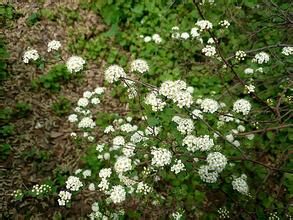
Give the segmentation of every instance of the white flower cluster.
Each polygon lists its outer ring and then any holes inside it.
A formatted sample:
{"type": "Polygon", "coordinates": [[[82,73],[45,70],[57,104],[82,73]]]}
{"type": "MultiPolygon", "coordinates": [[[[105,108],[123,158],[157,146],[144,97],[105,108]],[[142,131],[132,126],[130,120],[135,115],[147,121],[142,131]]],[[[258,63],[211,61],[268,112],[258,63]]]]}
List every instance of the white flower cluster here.
{"type": "Polygon", "coordinates": [[[132,169],[131,159],[125,156],[119,156],[116,161],[114,167],[114,168],[117,173],[121,173],[126,172],[132,169]]]}
{"type": "Polygon", "coordinates": [[[40,185],[36,184],[37,185],[34,185],[31,191],[32,191],[32,193],[36,195],[36,196],[47,193],[50,191],[51,191],[51,186],[47,184],[40,185]]]}
{"type": "Polygon", "coordinates": [[[270,56],[265,52],[259,52],[261,53],[257,53],[253,59],[252,62],[255,62],[259,64],[268,63],[270,59],[270,56]]]}
{"type": "Polygon", "coordinates": [[[230,23],[226,20],[221,20],[219,23],[220,26],[224,28],[228,28],[230,25],[230,23]]]}
{"type": "Polygon", "coordinates": [[[200,37],[200,33],[199,32],[198,33],[199,29],[198,27],[193,27],[190,32],[190,33],[192,37],[192,38],[196,38],[200,37]]]}
{"type": "Polygon", "coordinates": [[[236,178],[232,181],[232,185],[233,189],[244,195],[248,195],[249,191],[249,189],[248,185],[246,181],[247,177],[245,174],[242,174],[240,177],[236,178]]]}
{"type": "Polygon", "coordinates": [[[230,213],[227,209],[226,207],[222,207],[224,208],[219,208],[217,211],[219,215],[219,218],[222,219],[229,219],[230,217],[230,213]]]}
{"type": "Polygon", "coordinates": [[[282,54],[286,56],[292,55],[293,53],[293,47],[283,47],[282,50],[282,54]]]}
{"type": "Polygon", "coordinates": [[[115,138],[114,136],[112,143],[113,141],[113,145],[112,150],[116,150],[119,149],[125,144],[125,140],[123,136],[116,136],[115,138]]]}
{"type": "Polygon", "coordinates": [[[187,118],[182,118],[178,116],[174,116],[172,119],[172,121],[174,121],[177,125],[177,129],[180,133],[184,135],[189,134],[194,130],[194,125],[192,120],[187,118]]]}
{"type": "Polygon", "coordinates": [[[89,128],[94,128],[96,124],[95,123],[91,117],[86,117],[82,118],[78,124],[78,128],[84,129],[89,128]]]}
{"type": "Polygon", "coordinates": [[[205,165],[203,165],[199,167],[198,173],[202,181],[206,182],[207,183],[215,183],[217,181],[218,177],[218,172],[211,170],[210,170],[209,166],[205,165]]]}
{"type": "Polygon", "coordinates": [[[172,155],[170,151],[166,149],[162,148],[155,148],[151,150],[151,153],[153,156],[151,163],[154,166],[159,167],[163,167],[170,164],[171,163],[172,155]]]}
{"type": "Polygon", "coordinates": [[[183,32],[182,34],[181,32],[180,38],[184,40],[186,40],[190,38],[190,37],[189,33],[185,32],[183,32]]]}
{"type": "Polygon", "coordinates": [[[133,132],[137,130],[138,129],[137,125],[133,125],[129,123],[124,123],[126,124],[122,124],[120,127],[120,130],[127,133],[133,132]]]}
{"type": "Polygon", "coordinates": [[[238,51],[236,51],[235,56],[235,58],[239,61],[243,61],[247,55],[244,51],[240,50],[238,51]]]}
{"type": "Polygon", "coordinates": [[[192,152],[199,151],[207,151],[211,149],[214,145],[213,139],[212,139],[207,135],[197,137],[192,135],[187,135],[183,140],[183,145],[185,145],[187,146],[187,150],[192,152]]]}
{"type": "Polygon", "coordinates": [[[73,56],[69,58],[66,63],[67,68],[70,73],[75,73],[81,71],[83,68],[84,63],[85,65],[85,60],[82,58],[78,56],[73,56]]]}
{"type": "Polygon", "coordinates": [[[126,74],[122,67],[121,67],[117,65],[112,65],[110,66],[106,69],[104,74],[105,76],[105,80],[110,83],[113,83],[119,80],[119,78],[124,77],[126,77],[126,74]]]}
{"type": "Polygon", "coordinates": [[[158,94],[154,91],[149,93],[148,93],[145,99],[145,103],[148,105],[151,105],[152,109],[152,111],[158,112],[156,111],[162,111],[166,104],[166,102],[162,101],[162,99],[158,97],[158,94]]]}
{"type": "Polygon", "coordinates": [[[142,131],[137,131],[131,136],[130,141],[134,143],[138,143],[142,141],[148,140],[148,138],[144,136],[144,132],[142,131]]]}
{"type": "Polygon", "coordinates": [[[192,118],[195,119],[203,119],[202,111],[198,109],[194,109],[192,112],[192,118]]]}
{"type": "Polygon", "coordinates": [[[69,190],[74,191],[78,191],[83,185],[83,184],[78,177],[73,176],[69,176],[66,182],[66,188],[69,190]]]}
{"type": "Polygon", "coordinates": [[[29,63],[30,60],[36,61],[39,57],[38,51],[34,49],[32,49],[27,51],[26,51],[23,56],[23,62],[25,63],[29,63]]]}
{"type": "Polygon", "coordinates": [[[126,197],[126,192],[123,186],[119,185],[115,185],[117,186],[113,186],[113,188],[111,190],[110,194],[110,198],[115,204],[120,203],[124,201],[125,201],[126,197]]]}
{"type": "Polygon", "coordinates": [[[146,184],[142,182],[139,182],[137,185],[136,193],[140,193],[146,195],[152,191],[152,188],[146,184]]]}
{"type": "MultiPolygon", "coordinates": [[[[280,220],[280,217],[279,217],[277,212],[273,212],[269,214],[268,220],[280,220]]],[[[291,220],[291,216],[290,218],[287,219],[291,220]]]]}
{"type": "Polygon", "coordinates": [[[60,50],[58,49],[62,46],[61,45],[60,41],[53,40],[48,43],[48,47],[47,51],[50,52],[53,50],[57,50],[55,51],[60,50]]]}
{"type": "Polygon", "coordinates": [[[249,113],[251,109],[251,105],[250,102],[244,99],[241,99],[237,100],[235,103],[234,101],[233,107],[233,111],[238,113],[242,113],[244,115],[248,115],[248,113],[249,113]]]}
{"type": "Polygon", "coordinates": [[[183,214],[177,211],[177,212],[172,213],[171,215],[172,219],[177,220],[181,220],[183,216],[183,214]]]}
{"type": "Polygon", "coordinates": [[[99,173],[99,177],[101,178],[101,181],[98,186],[100,190],[107,192],[107,191],[109,188],[109,183],[107,178],[109,178],[110,177],[112,173],[111,168],[104,168],[102,169],[101,169],[99,173]]]}
{"type": "Polygon", "coordinates": [[[149,71],[149,67],[147,62],[145,60],[139,59],[137,59],[131,62],[130,71],[133,72],[137,72],[141,73],[141,74],[149,71]]]}
{"type": "Polygon", "coordinates": [[[59,196],[58,203],[60,206],[64,206],[69,203],[69,202],[71,199],[72,194],[70,192],[66,191],[60,191],[58,195],[59,196]]]}
{"type": "Polygon", "coordinates": [[[153,34],[152,37],[148,36],[145,36],[144,38],[144,42],[149,43],[147,42],[153,41],[157,44],[160,44],[162,41],[162,39],[159,34],[153,34]]]}
{"type": "Polygon", "coordinates": [[[226,166],[227,164],[227,160],[226,156],[225,156],[219,152],[211,152],[213,153],[209,153],[206,160],[208,164],[210,170],[213,170],[217,172],[221,172],[226,166]]]}
{"type": "Polygon", "coordinates": [[[180,173],[180,172],[185,170],[185,166],[182,162],[181,160],[177,160],[176,158],[175,164],[171,166],[171,171],[175,173],[176,174],[180,173]]]}
{"type": "Polygon", "coordinates": [[[216,49],[215,47],[210,45],[206,45],[202,50],[202,52],[205,56],[209,57],[213,57],[216,53],[216,49]]]}
{"type": "Polygon", "coordinates": [[[251,68],[246,68],[244,71],[244,73],[250,75],[248,74],[253,74],[254,72],[255,71],[251,68]]]}
{"type": "Polygon", "coordinates": [[[153,127],[148,126],[145,130],[145,134],[148,135],[157,136],[159,133],[161,129],[160,127],[156,127],[152,126],[153,127]]]}
{"type": "Polygon", "coordinates": [[[216,101],[212,99],[206,98],[202,100],[200,104],[200,106],[203,112],[209,113],[213,113],[217,111],[218,110],[220,106],[217,101],[216,101]]]}
{"type": "Polygon", "coordinates": [[[187,107],[189,108],[193,102],[193,99],[191,94],[187,91],[187,87],[185,82],[180,80],[174,81],[168,81],[170,80],[163,82],[159,90],[159,93],[164,96],[176,103],[179,108],[187,107]]]}
{"type": "Polygon", "coordinates": [[[245,89],[246,89],[248,94],[256,92],[255,91],[255,86],[251,84],[249,85],[245,85],[245,89]]]}
{"type": "Polygon", "coordinates": [[[200,32],[201,31],[212,29],[213,26],[211,22],[207,20],[200,20],[196,22],[196,25],[200,28],[200,32]]]}

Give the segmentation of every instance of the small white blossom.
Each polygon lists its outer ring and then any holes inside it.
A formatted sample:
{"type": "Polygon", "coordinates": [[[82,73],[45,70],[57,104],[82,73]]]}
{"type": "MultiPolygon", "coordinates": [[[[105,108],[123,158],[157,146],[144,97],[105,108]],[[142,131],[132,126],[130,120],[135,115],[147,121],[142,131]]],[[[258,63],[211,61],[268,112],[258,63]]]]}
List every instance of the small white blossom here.
{"type": "Polygon", "coordinates": [[[286,47],[282,48],[282,54],[284,54],[286,56],[292,55],[293,53],[293,47],[286,47]]]}
{"type": "Polygon", "coordinates": [[[85,65],[85,60],[80,57],[77,56],[73,56],[69,58],[66,63],[67,68],[70,73],[75,73],[81,71],[83,68],[84,63],[85,65]]]}
{"type": "Polygon", "coordinates": [[[197,137],[192,135],[187,135],[183,140],[183,145],[185,145],[187,146],[187,150],[193,152],[198,151],[196,150],[203,151],[207,151],[211,149],[214,145],[213,139],[209,139],[211,138],[207,135],[197,137]]]}
{"type": "Polygon", "coordinates": [[[226,156],[225,156],[219,152],[213,152],[208,154],[207,159],[206,159],[210,170],[213,170],[217,172],[221,172],[225,167],[227,164],[227,160],[226,156]]]}
{"type": "Polygon", "coordinates": [[[105,80],[110,83],[113,83],[119,80],[119,78],[124,77],[126,77],[126,73],[124,72],[123,68],[117,65],[112,65],[110,66],[106,69],[104,74],[105,76],[105,80]]]}
{"type": "Polygon", "coordinates": [[[58,49],[62,46],[61,45],[60,41],[53,40],[49,42],[48,45],[48,50],[46,51],[51,52],[53,50],[57,50],[55,51],[60,50],[58,49]]]}
{"type": "Polygon", "coordinates": [[[231,25],[230,24],[227,20],[221,20],[219,23],[219,25],[222,27],[227,28],[231,25]]]}
{"type": "Polygon", "coordinates": [[[191,30],[190,35],[191,33],[192,38],[198,38],[200,35],[198,31],[200,30],[196,27],[193,27],[191,30]]]}
{"type": "Polygon", "coordinates": [[[216,53],[216,49],[215,47],[210,45],[206,45],[202,50],[202,52],[205,56],[210,57],[214,56],[216,53]]]}
{"type": "Polygon", "coordinates": [[[78,121],[78,116],[75,114],[71,114],[71,116],[70,114],[68,118],[69,122],[73,123],[78,121]]]}
{"type": "Polygon", "coordinates": [[[74,191],[78,191],[83,185],[83,184],[78,177],[73,176],[69,176],[66,182],[66,188],[69,190],[74,191]]]}
{"type": "Polygon", "coordinates": [[[188,34],[190,33],[185,32],[181,33],[180,38],[181,36],[181,39],[185,40],[189,39],[190,35],[188,34]]]}
{"type": "Polygon", "coordinates": [[[131,72],[137,72],[141,73],[141,74],[149,71],[149,67],[147,62],[145,60],[139,59],[134,60],[131,64],[130,69],[131,72]]]}
{"type": "Polygon", "coordinates": [[[181,160],[176,160],[176,162],[173,166],[172,164],[171,171],[174,172],[176,174],[180,173],[180,172],[185,170],[185,166],[182,162],[181,160]]]}
{"type": "Polygon", "coordinates": [[[118,157],[115,163],[114,168],[117,173],[121,173],[126,172],[132,169],[131,159],[127,157],[123,156],[119,156],[121,157],[118,157]]]}
{"type": "Polygon", "coordinates": [[[255,63],[261,64],[269,62],[270,57],[267,53],[263,52],[259,52],[261,53],[257,53],[252,61],[253,62],[257,62],[255,63]]]}
{"type": "Polygon", "coordinates": [[[158,167],[162,167],[171,163],[172,155],[170,151],[166,149],[162,148],[155,148],[151,150],[151,153],[153,156],[151,164],[154,166],[158,167]]]}
{"type": "Polygon", "coordinates": [[[240,99],[236,101],[233,105],[233,111],[238,113],[242,113],[243,115],[247,115],[250,111],[251,110],[251,106],[250,102],[246,101],[248,100],[242,99],[240,99]]]}
{"type": "Polygon", "coordinates": [[[162,41],[162,39],[159,34],[154,34],[153,36],[152,34],[152,39],[156,44],[160,44],[162,41]]]}
{"type": "Polygon", "coordinates": [[[58,203],[60,206],[64,206],[68,203],[70,202],[72,194],[70,192],[66,191],[60,191],[58,195],[59,196],[58,203]]]}
{"type": "Polygon", "coordinates": [[[32,49],[27,51],[26,51],[23,56],[23,62],[25,63],[29,63],[30,60],[37,61],[35,60],[39,59],[39,55],[37,51],[38,50],[32,49]]]}
{"type": "Polygon", "coordinates": [[[247,178],[246,175],[241,175],[241,177],[237,178],[232,181],[232,185],[233,189],[244,195],[248,195],[249,191],[249,189],[248,185],[246,181],[247,178]]]}
{"type": "Polygon", "coordinates": [[[199,20],[200,21],[197,21],[196,25],[200,28],[200,32],[201,31],[212,29],[212,25],[213,26],[211,22],[207,20],[199,20]]]}
{"type": "Polygon", "coordinates": [[[217,101],[216,101],[212,99],[206,98],[204,99],[203,99],[200,105],[201,108],[203,112],[209,113],[213,113],[217,111],[218,110],[220,106],[217,101]]]}
{"type": "Polygon", "coordinates": [[[81,107],[86,107],[87,106],[89,102],[87,98],[80,98],[78,101],[77,105],[81,107]]]}
{"type": "Polygon", "coordinates": [[[238,51],[236,51],[235,56],[235,58],[239,61],[243,61],[247,55],[246,54],[244,51],[240,50],[238,51]]]}
{"type": "Polygon", "coordinates": [[[117,204],[115,203],[120,203],[124,201],[125,201],[126,197],[126,192],[123,186],[119,185],[115,186],[113,186],[113,187],[110,194],[110,198],[113,202],[113,203],[117,204]]]}
{"type": "Polygon", "coordinates": [[[204,166],[200,166],[198,171],[199,177],[200,175],[201,180],[207,183],[215,183],[217,181],[218,177],[218,172],[214,171],[211,171],[209,168],[209,166],[203,165],[204,166]]]}
{"type": "Polygon", "coordinates": [[[249,85],[245,85],[245,89],[246,89],[248,94],[256,92],[255,91],[255,86],[251,84],[249,85]]]}
{"type": "Polygon", "coordinates": [[[255,71],[251,68],[246,68],[244,71],[245,74],[253,74],[254,72],[255,71]]]}

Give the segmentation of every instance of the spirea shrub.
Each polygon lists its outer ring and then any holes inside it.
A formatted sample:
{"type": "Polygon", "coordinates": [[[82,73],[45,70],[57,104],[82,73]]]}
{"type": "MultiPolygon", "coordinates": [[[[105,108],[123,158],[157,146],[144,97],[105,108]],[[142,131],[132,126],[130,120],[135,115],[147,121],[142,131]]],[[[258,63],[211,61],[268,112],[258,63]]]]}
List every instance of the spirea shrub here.
{"type": "MultiPolygon", "coordinates": [[[[189,200],[187,188],[195,189],[199,199],[206,193],[222,192],[232,197],[240,197],[242,201],[249,202],[259,191],[249,186],[254,180],[253,174],[242,173],[243,160],[254,166],[261,166],[270,170],[278,169],[257,160],[248,151],[259,132],[258,122],[253,115],[262,108],[277,118],[279,113],[267,101],[259,97],[257,83],[253,84],[253,78],[261,74],[273,57],[267,52],[257,50],[252,52],[245,49],[230,51],[231,57],[225,58],[221,52],[220,42],[212,31],[226,31],[233,25],[227,19],[214,23],[204,19],[199,19],[190,25],[190,32],[183,31],[177,26],[173,26],[168,36],[162,37],[157,33],[141,37],[144,43],[162,45],[170,41],[189,41],[201,45],[197,52],[221,66],[225,71],[230,70],[241,87],[238,91],[231,91],[227,87],[228,98],[212,92],[201,94],[195,92],[197,88],[182,77],[164,80],[159,84],[152,84],[147,81],[147,74],[151,75],[152,61],[140,58],[129,60],[128,65],[122,66],[117,64],[107,65],[103,73],[105,85],[84,92],[77,102],[72,114],[67,118],[74,128],[70,136],[76,143],[90,149],[92,159],[85,171],[80,169],[68,176],[64,185],[58,186],[56,202],[61,206],[70,207],[74,197],[86,190],[97,191],[100,199],[92,204],[92,213],[88,213],[91,219],[117,218],[124,215],[123,206],[129,211],[129,204],[150,205],[163,207],[165,203],[169,205],[178,199],[178,203],[167,214],[170,218],[181,219],[185,214],[184,200],[188,201],[189,213],[197,209],[189,200]],[[126,100],[130,111],[125,115],[121,115],[117,112],[114,117],[107,120],[107,124],[100,124],[97,109],[102,104],[106,92],[121,91],[120,95],[126,100]],[[106,208],[116,209],[111,214],[106,208]],[[99,139],[97,134],[103,135],[99,139]]],[[[65,62],[69,73],[82,72],[86,60],[77,56],[72,56],[65,62]]],[[[30,50],[24,53],[23,61],[27,63],[31,60],[37,60],[39,56],[36,50],[30,50]]],[[[279,55],[292,56],[292,46],[280,48],[279,55]]],[[[225,206],[217,210],[220,218],[228,218],[230,213],[225,206]]],[[[60,45],[56,42],[49,42],[48,51],[59,49],[60,45]]]]}

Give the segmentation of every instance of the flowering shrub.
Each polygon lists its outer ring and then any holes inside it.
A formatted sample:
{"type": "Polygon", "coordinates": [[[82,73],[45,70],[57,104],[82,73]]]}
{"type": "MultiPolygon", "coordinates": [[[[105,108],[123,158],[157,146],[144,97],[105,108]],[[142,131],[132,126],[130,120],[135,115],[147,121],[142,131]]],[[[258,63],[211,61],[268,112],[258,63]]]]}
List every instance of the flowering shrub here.
{"type": "MultiPolygon", "coordinates": [[[[274,148],[265,149],[268,142],[276,147],[282,145],[285,149],[280,157],[286,161],[283,157],[289,146],[289,119],[291,99],[287,82],[282,78],[280,86],[271,94],[262,91],[266,89],[266,74],[270,73],[270,64],[274,63],[274,58],[267,49],[273,47],[278,50],[278,56],[283,56],[282,62],[286,63],[288,56],[292,56],[292,45],[282,44],[249,50],[243,46],[240,50],[227,51],[221,41],[229,42],[229,28],[233,26],[232,22],[225,20],[214,22],[207,20],[201,11],[207,2],[213,6],[214,1],[205,1],[201,4],[194,3],[193,7],[198,11],[198,18],[186,28],[186,23],[182,32],[179,26],[174,26],[165,33],[142,33],[136,40],[136,45],[148,44],[156,52],[157,47],[165,45],[167,52],[176,58],[175,64],[167,67],[162,63],[162,71],[158,66],[152,67],[152,59],[157,59],[152,53],[141,52],[143,58],[131,59],[124,65],[109,63],[104,71],[105,86],[85,91],[77,102],[72,114],[68,116],[68,121],[75,126],[70,136],[76,142],[76,146],[85,146],[89,149],[83,167],[70,174],[63,185],[58,186],[56,201],[59,205],[70,208],[76,196],[86,190],[99,192],[99,197],[92,205],[92,212],[88,214],[91,219],[116,219],[120,217],[139,218],[152,207],[164,208],[165,212],[159,218],[183,219],[184,217],[192,219],[204,217],[204,212],[208,202],[214,198],[210,193],[223,198],[217,206],[216,214],[221,218],[252,218],[256,216],[276,216],[269,212],[269,205],[273,206],[272,210],[285,210],[284,204],[273,203],[274,197],[265,201],[266,194],[262,194],[258,181],[265,181],[273,175],[283,175],[286,179],[285,173],[292,173],[285,162],[269,163],[270,158],[261,159],[261,152],[274,151],[274,148]],[[196,75],[196,68],[190,67],[191,74],[187,76],[178,74],[176,68],[185,64],[193,54],[199,54],[202,60],[213,63],[216,73],[207,79],[217,79],[205,90],[196,75]],[[97,107],[103,104],[103,99],[107,97],[107,91],[121,95],[129,108],[128,114],[115,114],[104,122],[101,118],[110,113],[97,111],[97,107]],[[259,198],[268,203],[267,207],[255,208],[259,198]],[[272,131],[280,131],[280,137],[287,141],[273,140],[277,134],[272,131]],[[218,88],[212,91],[214,84],[218,88]],[[228,83],[235,83],[231,88],[228,83]]],[[[71,56],[66,63],[66,70],[70,75],[84,70],[85,60],[77,56],[71,56]]],[[[23,60],[26,63],[37,61],[39,57],[38,51],[30,50],[24,53],[23,60]]],[[[48,52],[59,49],[60,45],[55,41],[48,44],[48,52]]],[[[25,196],[17,191],[15,197],[25,196]]]]}

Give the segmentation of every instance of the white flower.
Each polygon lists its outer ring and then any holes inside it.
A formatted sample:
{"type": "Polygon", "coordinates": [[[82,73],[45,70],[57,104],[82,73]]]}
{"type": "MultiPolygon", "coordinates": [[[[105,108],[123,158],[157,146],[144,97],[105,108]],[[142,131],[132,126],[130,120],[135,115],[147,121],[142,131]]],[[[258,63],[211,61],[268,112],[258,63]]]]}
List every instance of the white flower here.
{"type": "Polygon", "coordinates": [[[207,44],[214,44],[215,42],[213,38],[209,38],[207,42],[207,44]]]}
{"type": "Polygon", "coordinates": [[[218,177],[218,172],[209,170],[209,166],[205,165],[204,165],[199,168],[198,173],[202,181],[209,183],[215,183],[217,181],[218,177]]]}
{"type": "Polygon", "coordinates": [[[136,131],[138,128],[136,125],[132,125],[129,123],[124,123],[126,124],[122,124],[120,127],[121,131],[129,133],[132,132],[136,131]]]}
{"type": "Polygon", "coordinates": [[[125,141],[123,137],[121,136],[116,136],[113,140],[113,148],[114,150],[118,149],[125,144],[125,141]]]}
{"type": "Polygon", "coordinates": [[[228,113],[227,115],[220,115],[219,117],[219,121],[228,122],[234,121],[234,117],[233,119],[232,114],[228,113]]]}
{"type": "Polygon", "coordinates": [[[203,53],[206,55],[204,56],[210,57],[214,56],[216,53],[216,48],[215,47],[210,45],[206,45],[202,50],[202,54],[203,53]]]}
{"type": "Polygon", "coordinates": [[[183,145],[186,145],[188,151],[195,152],[196,150],[203,151],[207,151],[211,149],[214,145],[213,139],[209,139],[211,138],[207,135],[197,137],[192,135],[187,135],[183,140],[183,145]]]}
{"type": "Polygon", "coordinates": [[[190,35],[191,33],[192,38],[196,38],[200,36],[200,34],[198,32],[199,29],[197,27],[193,27],[191,30],[190,35]]]}
{"type": "Polygon", "coordinates": [[[192,120],[190,119],[181,118],[177,116],[179,118],[176,120],[177,126],[177,130],[182,134],[190,134],[194,129],[194,125],[192,120]]]}
{"type": "Polygon", "coordinates": [[[129,142],[122,148],[122,152],[126,157],[130,157],[134,156],[135,145],[133,143],[129,142]]]}
{"type": "Polygon", "coordinates": [[[101,169],[99,173],[99,177],[103,179],[108,178],[110,177],[112,173],[111,168],[104,168],[102,169],[101,169]]]}
{"type": "Polygon", "coordinates": [[[92,118],[88,117],[84,117],[83,120],[82,118],[78,125],[78,128],[93,128],[95,127],[95,123],[92,118]]]}
{"type": "Polygon", "coordinates": [[[261,64],[269,62],[270,57],[267,53],[263,52],[259,52],[261,53],[256,54],[253,60],[251,61],[253,62],[257,62],[255,63],[261,64]]]}
{"type": "Polygon", "coordinates": [[[180,172],[185,170],[185,166],[182,162],[181,160],[176,160],[176,163],[171,167],[171,171],[175,173],[176,174],[180,173],[180,172]]]}
{"type": "Polygon", "coordinates": [[[81,71],[83,68],[84,63],[85,65],[85,60],[80,57],[76,56],[73,56],[69,58],[66,64],[67,68],[70,73],[75,73],[81,71]]]}
{"type": "Polygon", "coordinates": [[[180,108],[187,107],[189,108],[193,102],[193,99],[191,94],[187,91],[186,92],[187,87],[185,82],[180,80],[176,80],[178,81],[166,81],[163,83],[162,84],[159,90],[159,93],[164,96],[165,96],[170,99],[180,108]]]}
{"type": "Polygon", "coordinates": [[[246,54],[244,51],[240,50],[238,51],[236,51],[235,56],[235,58],[239,61],[243,61],[247,55],[246,54]]]}
{"type": "Polygon", "coordinates": [[[212,23],[210,21],[206,20],[199,20],[199,22],[198,20],[196,24],[200,29],[200,31],[212,29],[212,23]]]}
{"type": "Polygon", "coordinates": [[[251,68],[246,68],[244,71],[245,74],[253,74],[254,72],[255,71],[251,68]]]}
{"type": "Polygon", "coordinates": [[[148,126],[145,130],[145,134],[148,135],[157,136],[160,131],[160,127],[152,127],[148,126]]]}
{"type": "Polygon", "coordinates": [[[72,123],[79,121],[78,120],[78,116],[75,114],[71,114],[70,116],[69,114],[68,120],[72,123]]]}
{"type": "Polygon", "coordinates": [[[141,74],[149,71],[149,67],[147,62],[145,60],[139,59],[134,60],[131,64],[130,69],[131,72],[137,72],[141,73],[141,74]]]}
{"type": "Polygon", "coordinates": [[[160,44],[162,41],[162,40],[159,34],[154,34],[153,36],[152,34],[152,39],[156,44],[160,44]]]}
{"type": "Polygon", "coordinates": [[[203,99],[200,105],[201,108],[203,112],[209,113],[213,113],[217,111],[218,110],[220,106],[217,101],[216,101],[212,99],[206,98],[204,99],[203,99]]]}
{"type": "Polygon", "coordinates": [[[147,37],[144,37],[144,42],[148,43],[149,42],[153,39],[149,36],[145,36],[147,37]]]}
{"type": "Polygon", "coordinates": [[[60,50],[58,49],[62,46],[61,45],[60,41],[53,40],[49,42],[48,45],[48,50],[46,51],[51,52],[53,50],[60,50]]]}
{"type": "Polygon", "coordinates": [[[83,97],[87,99],[91,98],[93,94],[94,93],[90,91],[86,91],[83,93],[83,97]]]}
{"type": "Polygon", "coordinates": [[[251,84],[249,85],[245,85],[245,89],[246,88],[248,94],[256,92],[255,91],[255,86],[251,84]]]}
{"type": "Polygon", "coordinates": [[[282,48],[282,54],[284,54],[286,56],[292,55],[293,53],[293,47],[286,47],[282,48]]]}
{"type": "Polygon", "coordinates": [[[243,125],[239,125],[237,128],[238,131],[240,132],[244,132],[245,131],[245,127],[243,125]]]}
{"type": "Polygon", "coordinates": [[[80,98],[78,101],[77,105],[81,107],[86,107],[87,106],[89,102],[87,98],[80,98]]]}
{"type": "Polygon", "coordinates": [[[73,176],[69,176],[66,182],[66,188],[69,190],[74,191],[78,191],[83,185],[83,184],[78,177],[73,176]]]}
{"type": "Polygon", "coordinates": [[[91,104],[96,105],[100,103],[100,99],[98,98],[92,98],[91,100],[91,104]]]}
{"type": "Polygon", "coordinates": [[[121,157],[118,157],[115,163],[114,168],[117,173],[121,173],[126,172],[132,169],[132,165],[131,162],[132,162],[130,158],[123,156],[119,156],[121,157]]]}
{"type": "Polygon", "coordinates": [[[227,28],[231,25],[230,24],[227,20],[221,20],[219,23],[219,25],[222,27],[227,28]]]}
{"type": "Polygon", "coordinates": [[[124,201],[125,201],[126,197],[126,192],[123,186],[119,185],[115,186],[113,186],[112,190],[111,188],[110,198],[113,202],[113,203],[117,204],[115,203],[120,203],[124,201]]]}
{"type": "Polygon", "coordinates": [[[172,213],[172,215],[171,215],[174,220],[180,220],[183,216],[183,214],[178,212],[174,212],[176,213],[172,213]]]}
{"type": "Polygon", "coordinates": [[[58,203],[60,206],[65,206],[71,199],[72,194],[70,192],[66,191],[60,191],[58,195],[59,196],[58,203]]]}
{"type": "Polygon", "coordinates": [[[105,192],[109,189],[109,183],[107,179],[106,178],[102,178],[102,179],[98,186],[99,189],[105,192]]]}
{"type": "Polygon", "coordinates": [[[97,144],[96,149],[98,152],[102,152],[105,146],[104,144],[97,144]]]}
{"type": "Polygon", "coordinates": [[[151,164],[154,166],[158,167],[162,167],[171,163],[172,155],[170,151],[166,149],[162,148],[155,148],[151,150],[151,153],[153,156],[151,164]]]}
{"type": "Polygon", "coordinates": [[[192,118],[195,119],[203,119],[202,111],[198,109],[194,109],[192,112],[192,118]]]}
{"type": "Polygon", "coordinates": [[[171,30],[174,31],[179,31],[179,27],[177,26],[173,26],[171,30]]]}
{"type": "Polygon", "coordinates": [[[95,190],[95,186],[94,183],[90,183],[88,187],[88,188],[90,191],[94,191],[95,190]]]}
{"type": "Polygon", "coordinates": [[[39,58],[39,54],[38,54],[37,50],[33,49],[26,51],[23,56],[23,62],[25,63],[29,63],[30,60],[33,60],[34,61],[38,59],[39,58]]]}
{"type": "Polygon", "coordinates": [[[248,138],[246,139],[253,140],[255,135],[253,134],[249,134],[245,136],[248,138]]]}
{"type": "Polygon", "coordinates": [[[239,113],[243,113],[241,114],[246,115],[250,112],[251,108],[251,105],[247,100],[243,99],[240,99],[236,101],[233,105],[233,111],[239,113]]]}
{"type": "Polygon", "coordinates": [[[141,193],[145,195],[146,195],[152,191],[152,188],[146,184],[142,182],[139,182],[137,185],[136,193],[137,191],[137,193],[141,193]]]}
{"type": "Polygon", "coordinates": [[[104,133],[109,134],[107,133],[114,132],[115,131],[114,127],[111,125],[107,126],[104,130],[104,133]]]}
{"type": "Polygon", "coordinates": [[[134,143],[138,143],[144,140],[147,140],[148,138],[144,136],[144,135],[143,131],[137,131],[131,136],[130,141],[134,143]]]}
{"type": "Polygon", "coordinates": [[[163,102],[162,99],[159,98],[156,92],[153,91],[153,92],[148,93],[145,99],[145,103],[148,105],[151,105],[152,109],[152,111],[162,111],[166,104],[166,102],[163,102]]]}
{"type": "Polygon", "coordinates": [[[117,65],[112,65],[110,66],[106,69],[104,74],[105,76],[105,80],[110,83],[111,83],[115,82],[119,80],[119,78],[124,77],[126,77],[126,73],[124,72],[123,68],[117,65]]]}
{"type": "Polygon", "coordinates": [[[213,170],[217,172],[221,172],[225,167],[227,164],[227,159],[224,155],[219,152],[213,152],[208,154],[207,159],[206,159],[210,170],[213,170]]]}
{"type": "Polygon", "coordinates": [[[90,176],[91,176],[91,170],[86,169],[88,170],[84,170],[82,174],[84,178],[86,178],[90,176]]]}
{"type": "Polygon", "coordinates": [[[184,32],[182,33],[181,33],[180,37],[182,38],[180,39],[186,40],[190,37],[189,34],[190,33],[184,32]]]}
{"type": "Polygon", "coordinates": [[[97,93],[95,94],[100,95],[104,93],[104,88],[102,87],[96,87],[94,91],[94,93],[97,93]]]}
{"type": "Polygon", "coordinates": [[[248,185],[246,181],[246,175],[242,175],[241,177],[237,178],[232,181],[232,185],[233,189],[244,195],[247,195],[249,193],[249,189],[248,185]]]}

